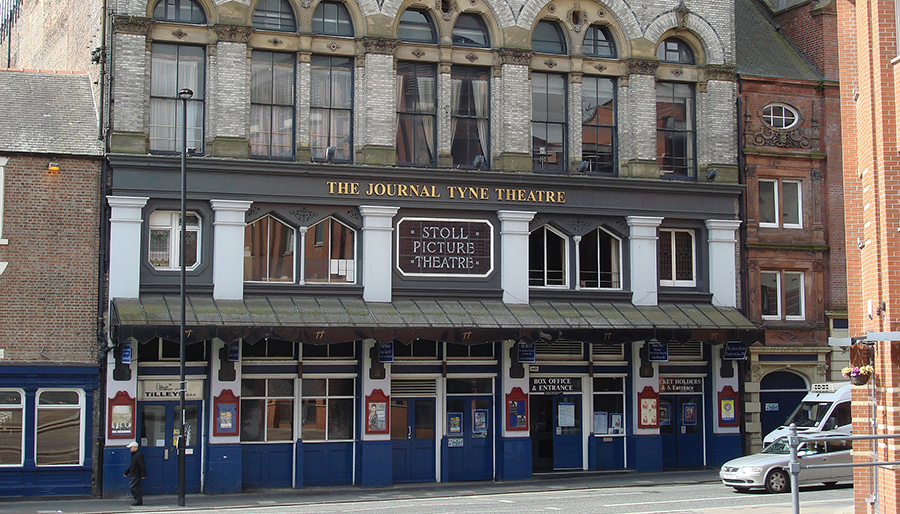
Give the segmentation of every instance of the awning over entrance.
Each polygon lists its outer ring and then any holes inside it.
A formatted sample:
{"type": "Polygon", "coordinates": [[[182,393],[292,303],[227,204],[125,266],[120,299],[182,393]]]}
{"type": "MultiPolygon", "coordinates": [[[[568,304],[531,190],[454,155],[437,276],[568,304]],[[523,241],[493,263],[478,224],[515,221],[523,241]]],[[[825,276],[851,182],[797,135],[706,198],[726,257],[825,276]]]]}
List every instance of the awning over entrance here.
{"type": "MultiPolygon", "coordinates": [[[[377,340],[407,343],[418,338],[466,344],[475,344],[504,340],[555,342],[559,339],[607,344],[614,344],[655,338],[663,342],[695,340],[715,344],[738,340],[748,344],[758,341],[764,343],[764,332],[735,310],[696,303],[669,303],[656,306],[636,306],[626,302],[576,301],[535,301],[527,305],[513,305],[494,300],[399,300],[389,303],[366,302],[357,298],[321,298],[278,296],[246,298],[242,300],[215,300],[208,296],[189,296],[186,300],[186,339],[188,343],[217,338],[227,341],[242,339],[251,343],[267,338],[322,344],[372,338],[377,340]]],[[[178,295],[146,295],[136,299],[114,298],[111,313],[112,336],[116,342],[133,338],[143,343],[156,338],[179,341],[180,299],[178,295]]]]}

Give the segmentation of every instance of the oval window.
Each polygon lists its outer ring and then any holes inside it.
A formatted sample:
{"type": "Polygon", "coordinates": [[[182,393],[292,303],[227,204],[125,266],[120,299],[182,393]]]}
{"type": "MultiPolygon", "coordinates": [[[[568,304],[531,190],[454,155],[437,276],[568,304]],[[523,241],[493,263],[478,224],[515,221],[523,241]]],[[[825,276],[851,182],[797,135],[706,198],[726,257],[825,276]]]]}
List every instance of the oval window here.
{"type": "Polygon", "coordinates": [[[799,120],[799,114],[792,107],[782,104],[770,104],[763,109],[762,116],[764,122],[773,128],[778,129],[789,129],[795,126],[799,120]]]}

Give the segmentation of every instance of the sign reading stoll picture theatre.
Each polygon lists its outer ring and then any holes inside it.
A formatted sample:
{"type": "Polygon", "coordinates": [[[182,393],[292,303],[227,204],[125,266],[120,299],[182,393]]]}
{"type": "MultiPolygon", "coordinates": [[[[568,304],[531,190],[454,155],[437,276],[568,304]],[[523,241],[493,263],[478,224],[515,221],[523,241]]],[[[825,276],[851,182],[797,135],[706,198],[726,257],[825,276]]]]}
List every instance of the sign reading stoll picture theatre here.
{"type": "Polygon", "coordinates": [[[432,276],[487,277],[493,270],[493,225],[485,220],[439,219],[427,218],[403,218],[397,224],[397,267],[402,274],[416,276],[432,276]]]}

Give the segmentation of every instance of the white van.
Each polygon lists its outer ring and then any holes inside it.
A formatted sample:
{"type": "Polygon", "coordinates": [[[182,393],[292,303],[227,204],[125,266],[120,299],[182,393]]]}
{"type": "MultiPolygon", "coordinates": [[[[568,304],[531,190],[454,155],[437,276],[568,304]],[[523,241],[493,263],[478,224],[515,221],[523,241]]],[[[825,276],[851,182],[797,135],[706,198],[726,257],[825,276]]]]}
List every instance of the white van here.
{"type": "Polygon", "coordinates": [[[783,425],[766,435],[763,442],[765,446],[773,442],[779,437],[788,435],[788,427],[791,423],[795,423],[799,434],[832,430],[844,433],[850,434],[852,426],[851,405],[851,384],[840,382],[830,382],[826,383],[813,384],[811,390],[803,399],[801,403],[786,420],[783,425]]]}

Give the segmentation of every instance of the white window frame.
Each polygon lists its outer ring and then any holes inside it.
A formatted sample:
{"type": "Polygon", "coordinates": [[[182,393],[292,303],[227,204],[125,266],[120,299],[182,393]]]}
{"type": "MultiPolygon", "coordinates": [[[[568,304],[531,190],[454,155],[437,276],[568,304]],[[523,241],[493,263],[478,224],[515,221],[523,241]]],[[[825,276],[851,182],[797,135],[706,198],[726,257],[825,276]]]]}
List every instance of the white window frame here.
{"type": "MultiPolygon", "coordinates": [[[[781,274],[786,279],[788,275],[800,275],[799,286],[800,314],[798,315],[789,315],[785,314],[785,320],[805,320],[805,275],[803,272],[791,271],[786,271],[781,274]]],[[[782,286],[781,289],[782,294],[786,294],[786,288],[782,286]]],[[[784,304],[783,299],[782,301],[782,307],[784,304]]]]}
{"type": "Polygon", "coordinates": [[[300,407],[297,413],[298,420],[297,425],[298,434],[304,444],[326,443],[339,442],[353,442],[357,436],[357,419],[356,419],[359,401],[355,394],[347,395],[331,395],[331,379],[352,379],[354,392],[358,386],[357,375],[353,374],[322,374],[320,375],[305,375],[298,385],[299,389],[300,407]],[[337,399],[341,400],[350,399],[352,403],[351,409],[354,419],[350,420],[351,433],[349,439],[329,439],[328,435],[329,431],[330,403],[331,399],[337,399]],[[319,399],[325,399],[326,403],[326,409],[325,413],[326,419],[323,439],[303,439],[303,408],[305,400],[317,400],[319,399]],[[325,396],[318,396],[314,395],[310,396],[303,395],[302,380],[326,380],[326,391],[325,396]]]}
{"type": "MultiPolygon", "coordinates": [[[[268,423],[264,416],[263,421],[264,436],[262,441],[241,440],[241,444],[279,444],[292,443],[296,441],[299,433],[298,420],[298,407],[297,402],[299,382],[301,382],[296,375],[243,375],[242,379],[250,379],[263,380],[265,385],[265,392],[263,396],[247,396],[241,395],[241,401],[246,400],[262,400],[267,410],[268,400],[281,400],[290,399],[293,403],[292,426],[292,435],[290,440],[268,440],[268,423]],[[274,380],[293,380],[293,396],[289,397],[285,396],[269,396],[268,383],[269,379],[274,380]]],[[[240,429],[238,435],[240,438],[240,429]]]]}
{"type": "Polygon", "coordinates": [[[790,130],[796,127],[800,121],[800,113],[793,107],[783,103],[770,103],[763,107],[761,114],[761,117],[764,123],[774,129],[779,130],[790,130]],[[785,125],[781,124],[777,125],[773,123],[776,119],[786,121],[787,118],[782,114],[786,111],[793,115],[793,121],[789,124],[785,125]],[[779,108],[783,110],[781,115],[775,116],[771,110],[775,108],[779,108]],[[765,114],[768,109],[769,114],[765,114]]]}
{"type": "MultiPolygon", "coordinates": [[[[306,275],[307,258],[306,251],[306,232],[301,233],[301,245],[302,251],[301,264],[302,284],[347,285],[357,284],[358,268],[358,245],[359,235],[356,229],[332,216],[328,216],[308,228],[313,230],[315,241],[315,247],[326,247],[329,263],[328,281],[309,281],[306,275]],[[319,225],[323,227],[325,223],[337,223],[353,234],[352,257],[346,265],[344,276],[348,277],[345,282],[331,281],[332,268],[337,265],[337,271],[340,271],[342,259],[331,259],[333,226],[329,226],[328,240],[324,236],[324,227],[320,244],[318,229],[319,225]]],[[[339,275],[342,273],[333,273],[339,275]]]]}
{"type": "MultiPolygon", "coordinates": [[[[279,218],[271,214],[267,214],[246,224],[245,230],[255,223],[260,223],[270,219],[285,226],[291,230],[289,243],[292,247],[293,256],[291,260],[292,262],[292,280],[288,281],[274,280],[251,280],[244,276],[242,277],[245,283],[268,284],[293,284],[297,283],[298,272],[297,255],[298,250],[297,246],[298,240],[297,234],[298,230],[294,227],[283,221],[279,218]]],[[[268,277],[271,264],[271,260],[266,262],[266,274],[268,277]]],[[[305,232],[301,232],[301,248],[304,243],[302,237],[305,232]]],[[[271,231],[268,231],[269,237],[268,241],[271,237],[271,231]]],[[[245,236],[245,246],[248,244],[245,236]]],[[[300,267],[302,272],[303,265],[302,262],[300,267]]]]}
{"type": "Polygon", "coordinates": [[[777,314],[764,314],[760,317],[765,320],[805,320],[805,274],[801,271],[786,271],[764,270],[760,272],[760,276],[768,274],[774,274],[776,278],[777,304],[777,314]],[[800,279],[799,287],[800,293],[800,315],[787,315],[784,311],[784,296],[786,291],[784,283],[787,275],[799,275],[800,279]]]}
{"type": "Polygon", "coordinates": [[[672,273],[672,280],[667,280],[659,279],[660,286],[683,287],[695,287],[697,278],[697,252],[696,235],[694,230],[686,229],[678,229],[664,228],[659,230],[659,235],[658,244],[664,244],[663,232],[671,234],[666,243],[671,247],[671,255],[672,261],[671,265],[672,273]],[[692,280],[679,280],[675,278],[677,275],[675,243],[674,234],[679,232],[689,234],[691,238],[692,256],[692,280]]]}
{"type": "Polygon", "coordinates": [[[594,437],[626,437],[628,418],[626,415],[628,404],[626,394],[626,376],[619,374],[596,374],[586,379],[590,381],[591,392],[590,396],[591,406],[591,426],[590,435],[594,437]],[[597,411],[596,402],[598,396],[617,396],[621,397],[623,410],[622,414],[622,425],[620,433],[613,433],[609,432],[609,425],[611,425],[612,415],[618,413],[607,412],[608,416],[608,427],[606,433],[600,433],[596,432],[597,427],[594,424],[595,418],[594,413],[603,411],[597,411]],[[622,391],[594,391],[593,378],[599,378],[614,379],[620,381],[622,387],[622,391]]]}
{"type": "Polygon", "coordinates": [[[528,266],[529,272],[529,287],[534,288],[565,289],[570,288],[570,276],[571,272],[570,265],[570,248],[569,237],[549,224],[545,224],[533,230],[529,234],[529,239],[531,233],[541,230],[549,230],[562,239],[564,251],[563,262],[564,267],[562,271],[563,273],[564,283],[557,285],[547,285],[547,266],[547,249],[546,232],[543,233],[542,242],[543,270],[543,285],[530,285],[530,262],[528,266]]]}
{"type": "Polygon", "coordinates": [[[37,390],[35,395],[34,440],[34,459],[36,467],[62,467],[81,466],[84,464],[85,444],[85,424],[86,420],[84,391],[80,389],[56,388],[42,388],[37,390]],[[78,439],[79,453],[78,464],[38,464],[38,439],[37,435],[39,414],[42,408],[40,404],[40,398],[43,392],[73,392],[77,394],[78,398],[78,404],[73,406],[69,405],[53,405],[43,406],[44,409],[66,409],[79,411],[79,435],[78,439]]]}
{"type": "MultiPolygon", "coordinates": [[[[0,468],[20,467],[24,465],[25,449],[25,423],[26,419],[25,404],[26,396],[24,390],[12,388],[3,388],[0,392],[14,392],[19,394],[20,398],[19,404],[0,404],[0,410],[6,409],[8,410],[17,409],[21,410],[21,420],[22,418],[20,429],[21,434],[20,451],[20,460],[18,464],[0,464],[0,468]]],[[[2,167],[0,167],[0,171],[2,171],[2,167]]]]}
{"type": "Polygon", "coordinates": [[[775,210],[774,216],[775,222],[759,222],[759,226],[765,228],[803,229],[803,223],[802,181],[796,180],[764,179],[759,179],[759,183],[769,183],[773,184],[774,190],[774,197],[773,206],[775,210]],[[797,189],[797,215],[798,223],[783,223],[783,217],[784,210],[783,205],[783,197],[785,193],[784,184],[795,184],[797,189]]]}
{"type": "MultiPolygon", "coordinates": [[[[148,220],[149,228],[148,232],[147,261],[154,270],[161,271],[180,271],[180,240],[181,232],[180,211],[156,210],[149,215],[148,220]],[[156,230],[166,230],[170,231],[169,242],[169,267],[164,267],[153,264],[150,259],[152,234],[156,230]],[[168,216],[168,222],[164,224],[161,220],[164,216],[168,216]]],[[[197,239],[197,252],[196,261],[192,266],[187,266],[185,270],[194,270],[201,264],[202,246],[202,217],[195,211],[186,211],[185,217],[196,216],[197,220],[196,228],[186,223],[185,228],[187,232],[195,232],[197,239]]]]}
{"type": "Polygon", "coordinates": [[[598,278],[598,284],[600,283],[599,276],[600,264],[603,260],[603,256],[600,251],[600,236],[602,232],[617,242],[618,248],[615,266],[617,270],[618,277],[616,281],[619,285],[612,287],[605,287],[599,286],[595,287],[581,286],[581,272],[582,266],[580,250],[584,236],[575,240],[576,250],[576,259],[577,263],[576,270],[576,289],[599,290],[622,290],[623,286],[623,271],[622,250],[623,244],[622,239],[611,232],[602,227],[599,227],[588,233],[597,232],[598,278]]]}

